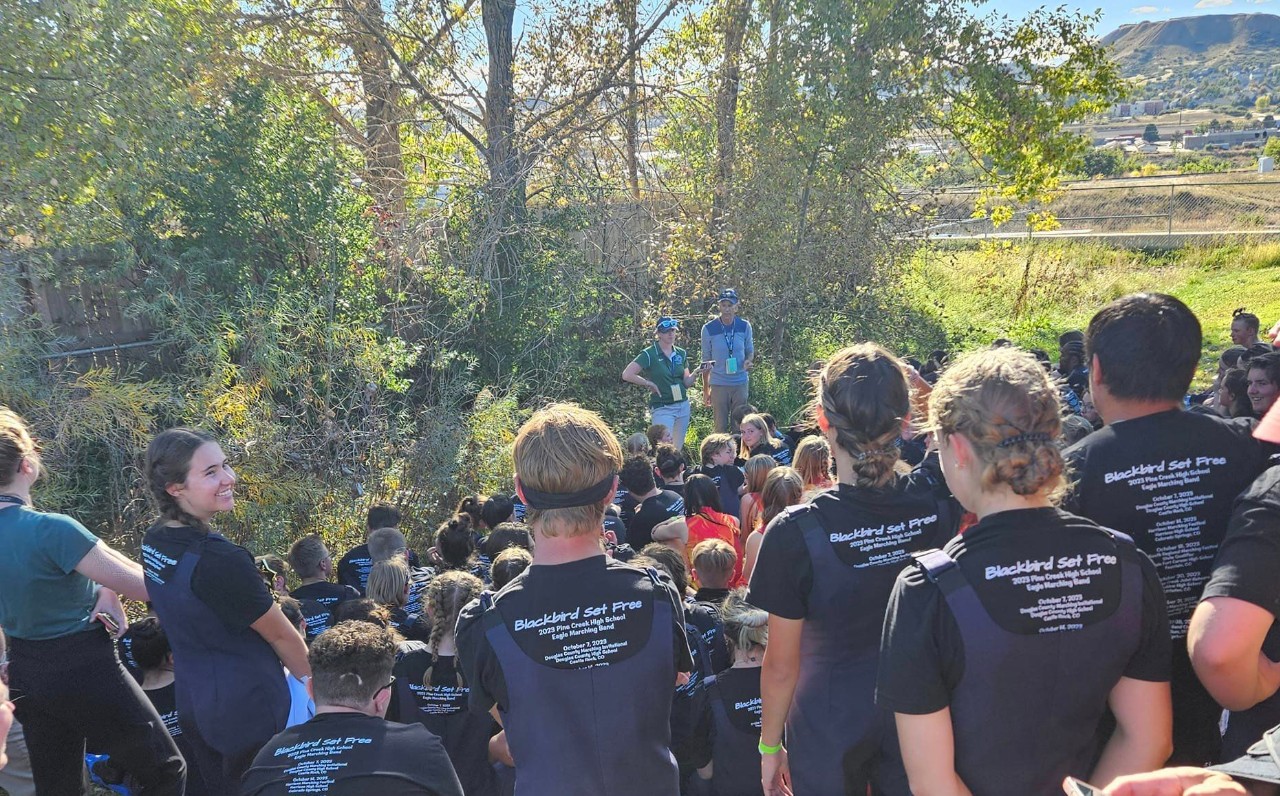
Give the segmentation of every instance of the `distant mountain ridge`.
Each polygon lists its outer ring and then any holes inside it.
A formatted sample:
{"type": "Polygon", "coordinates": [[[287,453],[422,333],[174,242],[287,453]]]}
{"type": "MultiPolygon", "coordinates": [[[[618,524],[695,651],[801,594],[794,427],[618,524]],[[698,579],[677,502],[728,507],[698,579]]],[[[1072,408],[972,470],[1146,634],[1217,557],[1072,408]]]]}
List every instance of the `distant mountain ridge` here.
{"type": "Polygon", "coordinates": [[[1102,39],[1101,43],[1109,48],[1114,59],[1128,72],[1129,68],[1149,64],[1172,65],[1178,62],[1188,66],[1239,68],[1280,63],[1280,17],[1269,13],[1208,15],[1123,25],[1102,39]]]}

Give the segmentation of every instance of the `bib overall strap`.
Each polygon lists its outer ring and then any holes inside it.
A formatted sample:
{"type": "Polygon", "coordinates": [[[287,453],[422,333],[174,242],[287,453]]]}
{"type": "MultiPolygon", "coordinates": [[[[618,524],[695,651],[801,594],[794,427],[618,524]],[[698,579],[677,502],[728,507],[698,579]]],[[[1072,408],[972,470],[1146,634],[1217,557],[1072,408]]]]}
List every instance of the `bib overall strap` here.
{"type": "Polygon", "coordinates": [[[941,589],[944,595],[949,595],[959,589],[968,585],[955,560],[940,548],[913,554],[913,558],[917,567],[923,571],[927,578],[941,589]]]}

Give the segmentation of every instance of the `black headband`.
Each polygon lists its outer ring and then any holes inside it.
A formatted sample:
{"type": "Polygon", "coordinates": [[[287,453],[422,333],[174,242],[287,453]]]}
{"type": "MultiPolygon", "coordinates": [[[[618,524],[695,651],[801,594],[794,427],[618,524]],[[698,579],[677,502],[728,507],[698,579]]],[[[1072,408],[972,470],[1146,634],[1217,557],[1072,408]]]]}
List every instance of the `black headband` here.
{"type": "Polygon", "coordinates": [[[1051,441],[1053,439],[1051,435],[1044,433],[1026,433],[1012,436],[1004,439],[995,446],[998,448],[1007,448],[1019,444],[1028,442],[1043,443],[1051,441]]]}
{"type": "Polygon", "coordinates": [[[610,473],[600,481],[584,489],[568,494],[544,492],[531,487],[522,480],[520,484],[526,506],[531,509],[540,510],[580,507],[596,504],[612,493],[616,473],[610,473]]]}

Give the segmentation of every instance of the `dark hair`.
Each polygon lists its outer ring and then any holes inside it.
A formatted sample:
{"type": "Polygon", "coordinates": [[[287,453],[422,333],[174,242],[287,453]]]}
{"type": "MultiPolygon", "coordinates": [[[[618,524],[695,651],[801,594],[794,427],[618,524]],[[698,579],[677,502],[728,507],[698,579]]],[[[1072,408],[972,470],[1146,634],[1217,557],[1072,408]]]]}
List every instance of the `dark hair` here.
{"type": "Polygon", "coordinates": [[[1154,293],[1139,293],[1117,299],[1095,314],[1089,323],[1086,338],[1087,361],[1097,358],[1100,368],[1099,378],[1113,396],[1120,399],[1180,401],[1188,390],[1198,364],[1202,345],[1202,331],[1198,319],[1184,303],[1169,295],[1154,293]]]}
{"type": "Polygon", "coordinates": [[[455,515],[467,515],[470,519],[472,527],[477,528],[484,526],[482,514],[482,507],[487,498],[483,496],[473,494],[464,497],[458,504],[455,510],[455,515]]]}
{"type": "Polygon", "coordinates": [[[894,467],[900,456],[897,444],[903,421],[910,414],[910,393],[902,363],[886,350],[873,343],[864,343],[845,348],[833,355],[816,380],[816,402],[830,427],[836,432],[835,443],[853,458],[852,468],[856,486],[876,488],[885,486],[893,476],[894,467]]]}
{"type": "Polygon", "coordinates": [[[202,445],[216,441],[215,436],[200,430],[180,427],[167,430],[157,435],[148,446],[145,462],[145,473],[152,498],[163,520],[175,521],[202,530],[208,530],[207,523],[185,512],[168,492],[167,487],[173,484],[185,483],[194,453],[202,445]]]}
{"type": "Polygon", "coordinates": [[[398,527],[402,520],[401,513],[394,505],[383,502],[372,504],[368,511],[366,523],[367,530],[371,531],[385,527],[398,527]]]}
{"type": "Polygon", "coordinates": [[[281,596],[277,598],[277,602],[282,612],[294,628],[305,624],[305,616],[302,611],[301,603],[297,599],[286,596],[281,596]]]}
{"type": "Polygon", "coordinates": [[[494,590],[500,590],[532,564],[532,554],[527,550],[520,547],[510,547],[500,552],[493,560],[491,565],[490,574],[494,590]]]}
{"type": "Polygon", "coordinates": [[[482,544],[484,555],[492,561],[503,551],[511,547],[519,547],[528,551],[532,549],[532,545],[528,528],[523,523],[505,522],[497,525],[494,529],[486,538],[482,544]]]}
{"type": "Polygon", "coordinates": [[[730,414],[730,428],[735,429],[741,425],[743,418],[750,414],[758,414],[757,408],[750,404],[741,404],[734,408],[730,414]]]}
{"type": "Polygon", "coordinates": [[[287,565],[283,558],[274,554],[266,554],[255,557],[255,565],[266,583],[269,590],[274,591],[276,577],[287,576],[287,565]]]}
{"type": "Polygon", "coordinates": [[[1227,369],[1238,367],[1241,357],[1247,353],[1249,349],[1243,346],[1234,345],[1227,348],[1220,354],[1219,361],[1220,367],[1227,369]]]}
{"type": "Polygon", "coordinates": [[[1232,418],[1253,416],[1252,406],[1247,395],[1248,383],[1247,370],[1239,368],[1232,368],[1223,375],[1222,386],[1231,398],[1228,406],[1224,407],[1232,418]]]}
{"type": "Polygon", "coordinates": [[[705,508],[717,512],[723,511],[718,488],[713,479],[703,474],[694,474],[686,482],[684,491],[685,507],[685,517],[691,517],[703,513],[705,508]]]}
{"type": "Polygon", "coordinates": [[[1249,370],[1261,370],[1265,373],[1267,378],[1272,384],[1280,385],[1280,352],[1272,351],[1272,352],[1259,356],[1254,357],[1249,360],[1248,366],[1249,370]]]}
{"type": "Polygon", "coordinates": [[[676,446],[664,443],[657,446],[655,458],[655,465],[664,479],[671,479],[677,476],[681,468],[687,464],[682,452],[676,446]]]}
{"type": "Polygon", "coordinates": [[[312,672],[312,686],[317,706],[339,705],[354,708],[370,701],[383,689],[390,680],[396,652],[396,639],[384,629],[368,622],[349,621],[339,623],[316,638],[310,648],[308,656],[312,672]]]}
{"type": "Polygon", "coordinates": [[[644,456],[637,455],[625,458],[619,474],[619,479],[623,487],[634,496],[645,495],[652,491],[656,486],[650,461],[644,456]]]}
{"type": "Polygon", "coordinates": [[[1058,336],[1058,342],[1060,347],[1072,342],[1083,342],[1085,339],[1085,333],[1079,330],[1070,330],[1062,333],[1058,336]]]}
{"type": "Polygon", "coordinates": [[[1242,320],[1246,328],[1256,334],[1260,327],[1260,320],[1257,315],[1245,311],[1245,308],[1241,307],[1234,310],[1232,314],[1233,320],[1242,320]]]}
{"type": "Polygon", "coordinates": [[[688,588],[688,572],[683,554],[669,547],[655,542],[645,545],[640,554],[652,559],[658,569],[664,572],[670,577],[676,588],[678,594],[682,600],[688,588]]]}
{"type": "Polygon", "coordinates": [[[1052,370],[1052,362],[1048,353],[1044,350],[1040,348],[1032,348],[1028,350],[1042,366],[1048,371],[1052,370]]]}
{"type": "Polygon", "coordinates": [[[152,615],[130,624],[128,632],[131,643],[130,650],[139,668],[145,672],[157,670],[164,666],[172,651],[170,643],[159,619],[152,615]]]}
{"type": "Polygon", "coordinates": [[[335,606],[333,612],[333,622],[336,624],[348,621],[358,621],[369,622],[385,629],[391,627],[391,616],[389,610],[372,599],[367,597],[344,600],[335,606]]]}
{"type": "Polygon", "coordinates": [[[509,520],[514,512],[514,502],[511,495],[493,495],[483,502],[480,511],[480,520],[487,529],[495,529],[501,524],[509,520]]]}
{"type": "Polygon", "coordinates": [[[475,541],[472,529],[472,519],[469,514],[459,513],[440,525],[436,533],[435,542],[443,569],[467,569],[474,563],[472,559],[475,553],[475,541]]]}
{"type": "Polygon", "coordinates": [[[765,420],[766,425],[770,432],[773,432],[777,430],[777,424],[776,420],[772,414],[767,412],[765,413],[760,413],[762,418],[765,420]]]}

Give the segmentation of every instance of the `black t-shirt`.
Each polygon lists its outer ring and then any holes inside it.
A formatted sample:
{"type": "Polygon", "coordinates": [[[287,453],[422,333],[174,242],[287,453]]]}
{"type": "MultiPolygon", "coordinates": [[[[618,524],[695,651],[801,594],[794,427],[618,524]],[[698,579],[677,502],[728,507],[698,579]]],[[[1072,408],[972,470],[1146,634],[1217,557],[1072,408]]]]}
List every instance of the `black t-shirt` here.
{"type": "Polygon", "coordinates": [[[176,698],[175,686],[172,682],[165,686],[154,689],[144,690],[145,695],[155,708],[163,722],[170,736],[176,738],[182,735],[182,731],[179,725],[176,698]]]}
{"type": "Polygon", "coordinates": [[[346,585],[327,582],[316,582],[300,586],[289,594],[300,602],[303,614],[307,621],[307,638],[309,642],[332,626],[333,609],[343,601],[360,597],[358,590],[346,585]]]}
{"type": "MultiPolygon", "coordinates": [[[[655,585],[646,572],[601,555],[558,565],[532,565],[497,594],[491,609],[510,631],[517,645],[532,658],[554,668],[575,669],[604,665],[628,658],[648,642],[652,628],[654,600],[667,599],[673,607],[673,657],[677,672],[692,672],[693,664],[685,637],[683,604],[668,581],[655,585]]],[[[458,656],[471,689],[472,709],[487,710],[493,705],[508,705],[505,677],[486,635],[485,612],[477,599],[464,608],[459,618],[456,635],[458,656]]]]}
{"type": "Polygon", "coordinates": [[[729,595],[730,589],[716,589],[705,587],[698,589],[694,597],[695,602],[708,603],[719,607],[729,595]]]}
{"type": "MultiPolygon", "coordinates": [[[[961,513],[944,484],[932,471],[920,470],[895,477],[885,489],[866,489],[840,484],[815,496],[811,503],[835,553],[859,578],[859,604],[849,606],[849,633],[873,651],[878,647],[885,607],[895,579],[912,552],[938,547],[955,534],[961,513]]],[[[803,619],[811,615],[810,596],[814,587],[814,569],[809,550],[795,516],[786,511],[774,519],[767,528],[749,586],[748,602],[772,614],[789,619],[803,619]]]]}
{"type": "MultiPolygon", "coordinates": [[[[349,586],[358,591],[361,596],[365,595],[369,572],[372,566],[372,561],[367,543],[354,547],[341,558],[337,566],[337,580],[339,584],[349,586]]],[[[406,559],[411,568],[418,567],[420,562],[415,552],[411,549],[406,551],[406,559]]]]}
{"type": "Polygon", "coordinates": [[[691,638],[696,648],[691,648],[704,674],[710,675],[729,667],[732,663],[718,607],[709,603],[685,600],[685,616],[687,628],[693,634],[691,638]]]}
{"type": "Polygon", "coordinates": [[[793,457],[792,450],[781,440],[771,438],[762,441],[749,451],[747,459],[753,456],[762,454],[771,456],[779,466],[791,466],[793,457]]]}
{"type": "Polygon", "coordinates": [[[1233,500],[1264,470],[1270,450],[1251,436],[1255,422],[1247,419],[1228,419],[1173,410],[1108,425],[1068,449],[1066,454],[1077,483],[1064,508],[1133,537],[1138,547],[1150,556],[1160,575],[1167,603],[1172,638],[1184,639],[1190,616],[1207,581],[1230,516],[1233,500]]]}
{"type": "MultiPolygon", "coordinates": [[[[1209,580],[1204,589],[1203,598],[1228,597],[1251,603],[1280,617],[1280,465],[1268,469],[1241,495],[1236,504],[1209,580]]],[[[1272,660],[1280,660],[1280,624],[1273,623],[1264,641],[1263,651],[1272,660]]]]}
{"type": "MultiPolygon", "coordinates": [[[[1143,612],[1141,640],[1124,676],[1145,681],[1169,681],[1171,645],[1158,576],[1150,560],[1133,546],[1116,539],[1090,521],[1052,508],[1003,511],[985,518],[945,545],[995,623],[1007,631],[1026,635],[1069,631],[1068,623],[1088,626],[1111,616],[1120,602],[1122,556],[1141,567],[1143,575],[1143,612]]],[[[884,709],[905,714],[929,714],[946,707],[965,670],[965,652],[958,625],[939,589],[913,564],[900,573],[885,615],[876,700],[884,709]]],[[[1088,654],[1080,656],[1086,666],[1088,654]]]]}
{"type": "Polygon", "coordinates": [[[308,721],[279,733],[260,751],[243,779],[242,796],[290,796],[301,793],[325,793],[335,796],[363,796],[374,793],[384,796],[463,796],[462,788],[439,738],[419,724],[400,724],[359,713],[321,713],[308,721]]]}
{"type": "Polygon", "coordinates": [[[604,515],[603,522],[603,528],[606,532],[612,531],[618,541],[624,541],[626,538],[626,527],[616,507],[610,506],[604,515]]]}
{"type": "MultiPolygon", "coordinates": [[[[760,679],[762,671],[760,667],[739,667],[725,669],[716,676],[715,684],[726,710],[730,724],[736,729],[753,736],[758,736],[761,728],[762,705],[760,679]]],[[[708,712],[712,706],[708,700],[708,712]]]]}
{"type": "Polygon", "coordinates": [[[669,490],[663,490],[658,494],[643,501],[630,519],[625,521],[627,533],[626,541],[634,549],[638,551],[653,541],[651,534],[655,526],[671,518],[684,516],[685,503],[681,496],[669,490]]]}
{"type": "Polygon", "coordinates": [[[191,591],[230,629],[236,631],[247,629],[274,605],[274,601],[249,552],[217,534],[209,534],[188,526],[170,527],[158,523],[146,532],[142,550],[144,567],[167,583],[173,578],[181,556],[203,539],[203,553],[191,576],[191,591]]]}

